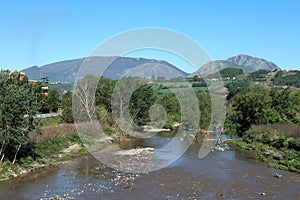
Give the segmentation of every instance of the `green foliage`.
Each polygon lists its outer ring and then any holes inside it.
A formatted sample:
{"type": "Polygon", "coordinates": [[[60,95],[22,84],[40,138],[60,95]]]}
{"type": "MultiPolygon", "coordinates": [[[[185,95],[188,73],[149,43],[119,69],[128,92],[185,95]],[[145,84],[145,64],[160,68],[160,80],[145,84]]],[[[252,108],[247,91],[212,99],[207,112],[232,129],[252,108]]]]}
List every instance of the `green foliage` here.
{"type": "Polygon", "coordinates": [[[61,117],[63,121],[68,123],[72,123],[74,122],[72,108],[72,92],[68,92],[64,94],[63,93],[62,100],[62,105],[63,111],[61,117]]]}
{"type": "Polygon", "coordinates": [[[48,156],[51,155],[56,155],[62,150],[64,141],[62,138],[53,138],[53,139],[37,143],[34,148],[34,155],[37,157],[43,158],[48,156]]]}
{"type": "Polygon", "coordinates": [[[299,71],[295,71],[292,73],[285,75],[284,74],[282,71],[279,71],[272,80],[274,85],[281,85],[292,86],[300,88],[300,73],[299,71]]]}
{"type": "Polygon", "coordinates": [[[114,121],[113,116],[112,118],[112,113],[107,110],[103,105],[97,105],[96,108],[96,114],[98,119],[102,125],[106,125],[113,126],[115,122],[114,121]]]}
{"type": "Polygon", "coordinates": [[[275,131],[263,131],[252,128],[245,133],[242,138],[234,141],[234,142],[238,147],[256,152],[257,156],[263,161],[268,163],[271,166],[286,170],[294,171],[300,173],[300,153],[299,149],[300,145],[300,140],[290,137],[281,134],[275,131]],[[278,159],[278,155],[280,155],[282,159],[278,159]]]}
{"type": "Polygon", "coordinates": [[[21,158],[19,162],[20,163],[22,167],[27,168],[31,165],[34,161],[32,157],[24,157],[26,158],[21,158]]]}
{"type": "Polygon", "coordinates": [[[131,116],[136,124],[141,125],[146,125],[150,120],[149,113],[150,107],[154,104],[156,97],[154,93],[151,85],[143,85],[143,86],[134,91],[132,95],[129,103],[129,107],[131,116]]]}
{"type": "Polygon", "coordinates": [[[275,75],[274,77],[276,78],[280,78],[283,77],[284,73],[283,71],[278,71],[275,75]]]}
{"type": "Polygon", "coordinates": [[[61,152],[63,148],[68,146],[71,144],[79,143],[81,144],[82,143],[80,138],[77,133],[73,133],[65,136],[57,137],[44,141],[36,143],[34,147],[34,155],[36,159],[41,158],[43,158],[51,156],[55,156],[57,155],[61,152]]]}
{"type": "Polygon", "coordinates": [[[242,74],[244,73],[242,69],[234,68],[226,68],[221,70],[220,69],[219,73],[216,73],[208,75],[208,78],[217,78],[221,75],[224,78],[230,77],[229,78],[237,77],[242,74]]]}
{"type": "Polygon", "coordinates": [[[250,86],[250,81],[246,79],[241,79],[243,80],[238,80],[229,82],[225,84],[225,87],[227,87],[229,91],[232,91],[237,88],[245,88],[250,86]]]}
{"type": "Polygon", "coordinates": [[[40,112],[45,113],[57,112],[58,108],[59,107],[61,103],[60,94],[58,89],[49,89],[48,94],[48,96],[42,96],[40,100],[41,107],[40,108],[40,112]]]}
{"type": "MultiPolygon", "coordinates": [[[[161,105],[164,109],[166,113],[166,121],[164,127],[167,128],[172,128],[175,122],[182,123],[181,108],[177,97],[173,92],[184,96],[193,91],[182,82],[182,79],[172,79],[173,82],[164,82],[164,84],[149,84],[147,80],[138,78],[129,77],[125,77],[117,81],[103,77],[99,77],[99,81],[96,87],[96,92],[94,101],[88,97],[84,98],[84,92],[82,91],[89,91],[89,87],[85,87],[86,83],[90,83],[89,79],[96,81],[96,77],[89,76],[81,80],[77,87],[79,87],[78,97],[83,97],[78,99],[88,99],[88,102],[77,102],[80,103],[91,103],[96,105],[94,110],[87,111],[95,114],[102,125],[115,126],[116,121],[120,123],[131,123],[129,119],[132,119],[138,126],[149,124],[152,111],[151,107],[156,104],[161,105]],[[172,91],[167,88],[176,86],[172,91]],[[160,92],[165,89],[168,92],[160,92]],[[126,120],[122,122],[119,120],[126,120]],[[149,112],[151,108],[151,114],[149,112]]],[[[211,115],[210,104],[210,96],[205,92],[201,92],[195,91],[197,95],[200,111],[201,109],[200,118],[200,127],[207,128],[210,122],[211,115]]],[[[203,79],[196,77],[199,84],[204,84],[200,86],[206,86],[206,85],[203,79]]],[[[184,105],[190,105],[191,101],[186,98],[184,105]]],[[[194,109],[189,112],[193,113],[194,109]]],[[[93,84],[91,88],[95,88],[93,84]]],[[[65,105],[63,115],[64,116],[65,109],[65,105]]]]}
{"type": "Polygon", "coordinates": [[[116,131],[110,128],[104,128],[103,131],[106,135],[112,135],[116,133],[116,131]]]}
{"type": "Polygon", "coordinates": [[[108,78],[102,77],[100,77],[97,87],[96,92],[96,97],[95,104],[98,105],[104,106],[105,109],[109,112],[113,111],[112,110],[111,105],[111,97],[115,86],[117,81],[108,78]]]}
{"type": "Polygon", "coordinates": [[[42,119],[41,120],[41,125],[44,126],[49,126],[59,124],[62,120],[63,119],[59,116],[55,117],[53,117],[42,119]]]}
{"type": "Polygon", "coordinates": [[[192,84],[192,87],[207,87],[207,85],[205,81],[201,82],[197,82],[192,84]]]}
{"type": "Polygon", "coordinates": [[[270,71],[266,70],[260,70],[253,72],[249,74],[249,79],[251,80],[255,80],[253,81],[265,78],[266,76],[270,71]]]}
{"type": "Polygon", "coordinates": [[[269,89],[258,87],[254,88],[244,88],[236,89],[230,92],[227,98],[228,98],[230,107],[230,111],[226,119],[226,123],[227,131],[234,134],[237,133],[241,135],[246,131],[253,125],[265,124],[282,123],[299,123],[299,118],[298,114],[299,112],[300,98],[299,93],[294,92],[289,89],[282,90],[276,89],[269,89]]]}
{"type": "Polygon", "coordinates": [[[211,117],[211,102],[210,95],[208,93],[204,92],[198,92],[197,95],[199,106],[200,114],[199,127],[203,129],[208,129],[210,123],[211,117]]]}
{"type": "Polygon", "coordinates": [[[72,91],[74,86],[74,84],[72,83],[59,83],[57,84],[53,84],[48,87],[51,89],[57,89],[61,91],[72,91]]]}
{"type": "Polygon", "coordinates": [[[162,96],[161,96],[157,99],[157,103],[163,106],[167,114],[167,120],[165,126],[165,128],[172,128],[172,125],[176,122],[181,122],[180,109],[180,104],[175,94],[173,93],[168,93],[162,96]]]}
{"type": "Polygon", "coordinates": [[[29,138],[29,133],[37,130],[39,126],[39,122],[33,117],[38,113],[38,98],[41,96],[38,84],[30,84],[26,79],[20,80],[19,76],[17,72],[12,73],[0,71],[0,76],[0,156],[3,156],[11,161],[15,162],[17,158],[23,157],[29,155],[31,151],[32,145],[29,138]]]}
{"type": "Polygon", "coordinates": [[[281,123],[297,123],[299,122],[299,118],[297,115],[299,111],[300,99],[300,92],[294,92],[290,89],[288,88],[286,89],[272,89],[270,93],[270,95],[272,99],[272,108],[277,111],[280,116],[279,121],[281,123]]]}
{"type": "Polygon", "coordinates": [[[149,111],[150,107],[154,104],[156,98],[153,89],[151,85],[147,84],[147,81],[139,78],[128,77],[124,77],[118,81],[114,89],[114,92],[111,98],[112,105],[111,105],[113,112],[114,116],[120,123],[124,123],[126,121],[127,124],[132,124],[129,119],[133,119],[134,122],[139,125],[144,125],[150,121],[149,115],[149,111]]]}

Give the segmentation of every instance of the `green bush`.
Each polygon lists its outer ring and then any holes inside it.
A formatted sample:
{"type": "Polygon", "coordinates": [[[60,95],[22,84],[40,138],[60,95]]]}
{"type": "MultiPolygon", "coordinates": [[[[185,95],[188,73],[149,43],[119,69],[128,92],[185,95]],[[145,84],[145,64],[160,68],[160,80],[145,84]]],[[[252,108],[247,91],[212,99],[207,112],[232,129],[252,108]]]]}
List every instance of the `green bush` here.
{"type": "Polygon", "coordinates": [[[237,140],[233,141],[237,146],[243,149],[254,151],[261,160],[265,162],[270,166],[285,170],[296,172],[300,173],[300,154],[299,149],[300,143],[299,139],[297,139],[280,134],[276,131],[268,130],[264,131],[251,128],[250,130],[246,131],[242,138],[237,140]],[[271,152],[279,152],[285,158],[282,160],[276,160],[271,152]],[[264,153],[269,152],[268,155],[264,153]]]}
{"type": "Polygon", "coordinates": [[[19,162],[21,165],[22,166],[26,168],[28,168],[34,161],[32,157],[27,157],[25,158],[21,158],[19,162]]]}
{"type": "Polygon", "coordinates": [[[112,129],[108,128],[104,128],[103,133],[104,131],[104,134],[108,135],[112,135],[116,133],[116,131],[112,129]]]}
{"type": "Polygon", "coordinates": [[[59,115],[58,117],[54,117],[46,118],[41,120],[41,124],[44,126],[47,126],[59,124],[62,120],[62,119],[59,115]]]}

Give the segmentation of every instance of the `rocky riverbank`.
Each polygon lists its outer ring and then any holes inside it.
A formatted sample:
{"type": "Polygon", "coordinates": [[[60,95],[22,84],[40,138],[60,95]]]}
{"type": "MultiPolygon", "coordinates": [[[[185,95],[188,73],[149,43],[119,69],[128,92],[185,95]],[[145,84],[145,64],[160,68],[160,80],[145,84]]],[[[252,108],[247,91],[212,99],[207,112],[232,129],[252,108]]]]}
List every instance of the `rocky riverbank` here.
{"type": "Polygon", "coordinates": [[[37,143],[36,145],[35,152],[36,157],[32,158],[33,157],[21,158],[18,163],[13,164],[9,161],[3,161],[0,165],[0,181],[4,181],[19,177],[23,177],[42,168],[53,165],[56,165],[68,162],[71,159],[87,153],[87,151],[80,141],[80,139],[76,133],[71,134],[62,136],[63,137],[58,137],[37,143]]]}
{"type": "Polygon", "coordinates": [[[242,138],[238,139],[232,141],[233,144],[242,149],[243,149],[255,152],[259,159],[264,162],[268,164],[268,166],[273,167],[284,170],[300,173],[300,140],[297,138],[289,137],[274,131],[264,131],[252,129],[246,132],[242,138]]]}

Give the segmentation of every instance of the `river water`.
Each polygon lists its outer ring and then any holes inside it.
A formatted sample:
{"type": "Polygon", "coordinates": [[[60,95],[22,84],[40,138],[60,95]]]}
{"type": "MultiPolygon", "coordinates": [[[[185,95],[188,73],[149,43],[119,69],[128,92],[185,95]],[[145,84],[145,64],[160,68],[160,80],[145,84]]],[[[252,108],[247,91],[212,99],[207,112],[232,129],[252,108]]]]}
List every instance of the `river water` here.
{"type": "MultiPolygon", "coordinates": [[[[205,159],[199,159],[198,154],[201,143],[195,142],[183,156],[167,167],[160,170],[144,174],[122,173],[105,166],[89,155],[83,156],[61,165],[48,167],[22,178],[0,183],[0,200],[19,200],[26,199],[30,200],[41,199],[50,199],[56,197],[60,197],[63,199],[105,199],[158,199],[232,199],[300,199],[300,174],[293,173],[270,168],[256,159],[254,155],[248,152],[239,150],[217,151],[213,151],[205,159]],[[282,178],[274,178],[275,173],[282,174],[282,178]]],[[[126,141],[121,144],[124,148],[143,147],[148,147],[154,144],[166,144],[171,138],[156,137],[152,138],[126,141]]]]}

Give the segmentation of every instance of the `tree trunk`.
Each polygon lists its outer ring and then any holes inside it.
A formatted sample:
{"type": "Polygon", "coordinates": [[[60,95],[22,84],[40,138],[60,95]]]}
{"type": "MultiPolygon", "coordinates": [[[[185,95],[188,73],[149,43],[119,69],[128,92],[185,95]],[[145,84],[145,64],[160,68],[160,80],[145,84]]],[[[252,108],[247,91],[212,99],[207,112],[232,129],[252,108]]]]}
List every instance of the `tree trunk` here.
{"type": "Polygon", "coordinates": [[[4,139],[0,150],[0,157],[2,154],[1,160],[0,158],[0,162],[1,164],[4,158],[4,153],[5,145],[5,141],[4,139]]]}
{"type": "Polygon", "coordinates": [[[22,145],[20,143],[15,154],[14,159],[12,164],[14,165],[17,157],[17,155],[22,145]]]}

